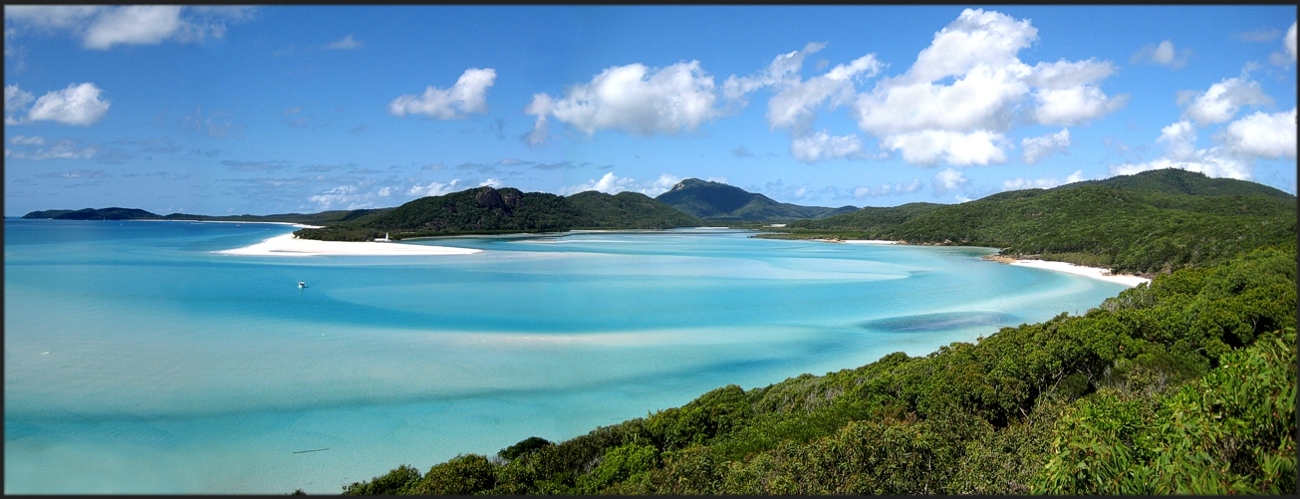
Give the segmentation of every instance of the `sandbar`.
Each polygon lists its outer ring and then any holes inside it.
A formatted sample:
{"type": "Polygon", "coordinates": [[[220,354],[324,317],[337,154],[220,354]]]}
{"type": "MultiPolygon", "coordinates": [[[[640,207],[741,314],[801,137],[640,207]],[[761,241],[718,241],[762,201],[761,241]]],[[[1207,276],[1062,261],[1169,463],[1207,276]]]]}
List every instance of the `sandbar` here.
{"type": "Polygon", "coordinates": [[[479,253],[483,250],[475,249],[398,243],[394,242],[360,242],[326,241],[297,238],[291,233],[270,238],[249,246],[219,251],[215,253],[233,255],[256,256],[315,256],[330,255],[353,256],[408,256],[431,255],[463,255],[479,253]]]}
{"type": "Polygon", "coordinates": [[[840,242],[851,244],[871,244],[888,245],[899,244],[898,241],[882,240],[854,240],[844,240],[840,242]]]}
{"type": "Polygon", "coordinates": [[[1015,265],[1050,270],[1085,276],[1130,287],[1135,287],[1143,283],[1150,283],[1151,279],[1139,276],[1122,274],[1111,274],[1110,269],[1080,266],[1064,262],[1036,260],[1015,260],[1008,263],[1015,265]]]}

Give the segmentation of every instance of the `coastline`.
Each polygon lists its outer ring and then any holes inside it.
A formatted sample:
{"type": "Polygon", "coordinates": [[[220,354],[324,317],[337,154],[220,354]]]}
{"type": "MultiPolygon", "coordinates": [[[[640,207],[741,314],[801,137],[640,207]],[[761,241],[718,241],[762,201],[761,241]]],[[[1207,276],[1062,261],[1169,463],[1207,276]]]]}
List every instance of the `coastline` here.
{"type": "Polygon", "coordinates": [[[422,256],[438,255],[465,255],[478,253],[483,250],[475,249],[398,243],[327,241],[300,239],[291,234],[284,234],[279,236],[271,237],[253,245],[214,252],[219,254],[249,256],[422,256]]]}
{"type": "Polygon", "coordinates": [[[1071,263],[1055,261],[1017,259],[995,255],[990,255],[983,259],[1006,264],[1054,271],[1078,275],[1131,287],[1135,287],[1144,283],[1150,283],[1151,279],[1139,276],[1126,274],[1112,274],[1109,269],[1076,265],[1071,263]]]}

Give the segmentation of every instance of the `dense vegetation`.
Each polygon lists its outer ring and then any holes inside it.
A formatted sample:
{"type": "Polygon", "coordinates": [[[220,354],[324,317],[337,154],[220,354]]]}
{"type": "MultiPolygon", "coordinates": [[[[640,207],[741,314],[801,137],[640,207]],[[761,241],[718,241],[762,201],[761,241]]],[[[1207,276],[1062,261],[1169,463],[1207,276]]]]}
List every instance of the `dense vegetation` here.
{"type": "Polygon", "coordinates": [[[1002,248],[1003,255],[1065,261],[1084,265],[1108,267],[1115,271],[1152,274],[1203,263],[1214,263],[1264,244],[1281,244],[1296,239],[1296,197],[1263,185],[1230,179],[1210,179],[1199,173],[1168,169],[1044,189],[1010,191],[955,205],[915,203],[889,208],[868,208],[830,218],[790,222],[779,237],[890,239],[914,243],[986,246],[1002,248]]]}
{"type": "Polygon", "coordinates": [[[854,211],[857,207],[849,206],[834,208],[796,205],[787,203],[780,203],[761,194],[751,193],[740,188],[721,183],[691,178],[681,181],[668,191],[654,198],[689,215],[703,219],[734,222],[750,221],[778,222],[791,220],[821,218],[854,211]]]}
{"type": "Polygon", "coordinates": [[[484,186],[445,195],[425,197],[408,202],[385,213],[334,224],[318,229],[302,229],[293,233],[299,237],[311,239],[365,241],[388,234],[393,239],[448,235],[564,231],[574,229],[658,229],[701,225],[698,220],[639,193],[625,192],[613,195],[590,191],[566,197],[540,192],[525,193],[515,188],[496,188],[484,186]]]}
{"type": "Polygon", "coordinates": [[[1296,247],[1294,242],[1243,252],[1216,265],[1180,269],[1113,297],[1081,317],[1064,314],[1043,323],[1006,328],[973,344],[957,342],[921,358],[894,353],[868,365],[819,376],[806,374],[751,391],[732,386],[716,389],[679,408],[668,409],[557,443],[531,436],[491,457],[469,453],[433,466],[425,473],[406,465],[371,480],[343,487],[348,494],[603,493],[660,494],[894,494],[939,493],[1011,494],[1294,493],[1296,484],[1295,412],[1296,372],[1296,247]]]}

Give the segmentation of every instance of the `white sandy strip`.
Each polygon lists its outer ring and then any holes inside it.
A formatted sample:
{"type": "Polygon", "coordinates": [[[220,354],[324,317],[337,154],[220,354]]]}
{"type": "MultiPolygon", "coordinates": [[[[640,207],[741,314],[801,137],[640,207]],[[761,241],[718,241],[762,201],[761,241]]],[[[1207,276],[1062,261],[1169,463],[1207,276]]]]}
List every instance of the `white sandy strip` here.
{"type": "Polygon", "coordinates": [[[1131,287],[1135,287],[1142,283],[1150,283],[1152,279],[1131,275],[1112,275],[1108,269],[1081,266],[1063,262],[1035,260],[1016,260],[1010,264],[1056,271],[1080,275],[1131,287]]]}
{"type": "Polygon", "coordinates": [[[395,243],[325,241],[296,238],[293,234],[280,235],[249,246],[215,252],[220,254],[259,256],[309,256],[332,255],[361,256],[449,255],[462,255],[478,253],[483,250],[475,249],[395,243]]]}
{"type": "Polygon", "coordinates": [[[880,240],[844,240],[841,242],[852,244],[880,244],[887,245],[898,244],[898,241],[880,240]]]}

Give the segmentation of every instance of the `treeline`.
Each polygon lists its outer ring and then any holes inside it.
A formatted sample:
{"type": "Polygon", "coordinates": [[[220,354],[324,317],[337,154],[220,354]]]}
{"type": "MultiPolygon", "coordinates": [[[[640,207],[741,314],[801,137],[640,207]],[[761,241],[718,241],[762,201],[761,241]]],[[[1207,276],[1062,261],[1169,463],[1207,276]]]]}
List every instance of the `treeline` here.
{"type": "Polygon", "coordinates": [[[484,186],[450,194],[416,199],[383,213],[350,221],[331,224],[319,229],[303,229],[293,232],[296,236],[308,239],[366,241],[388,234],[393,239],[449,235],[563,231],[577,229],[664,229],[676,227],[701,225],[700,221],[642,194],[623,191],[615,195],[589,191],[566,197],[540,192],[525,193],[515,188],[496,188],[484,186]]]}
{"type": "Polygon", "coordinates": [[[1281,191],[1253,183],[1229,179],[1211,179],[1199,173],[1170,169],[1067,185],[1051,189],[1032,189],[1006,192],[955,205],[916,203],[887,208],[868,208],[820,220],[802,220],[789,223],[777,237],[889,239],[916,243],[985,246],[1002,248],[1002,255],[1038,258],[1111,268],[1115,272],[1154,274],[1199,264],[1213,263],[1263,245],[1294,241],[1296,232],[1296,198],[1281,191]]]}
{"type": "Polygon", "coordinates": [[[347,210],[332,210],[308,214],[294,213],[263,215],[253,215],[249,214],[218,216],[178,213],[159,215],[145,210],[132,208],[109,207],[98,209],[88,208],[77,210],[40,210],[27,213],[21,218],[28,219],[82,220],[179,220],[214,221],[275,222],[311,224],[321,224],[356,220],[371,215],[377,215],[386,212],[390,208],[347,210]]]}
{"type": "Polygon", "coordinates": [[[1295,493],[1296,249],[1294,242],[1245,252],[1215,265],[1181,269],[1124,292],[1079,317],[1063,314],[1043,323],[1005,328],[974,343],[957,342],[919,358],[896,352],[868,365],[820,376],[804,375],[751,391],[732,386],[716,389],[681,407],[664,410],[556,443],[532,436],[492,456],[466,454],[421,471],[406,464],[374,479],[344,486],[346,494],[912,494],[925,493],[1014,494],[1295,493]]]}

